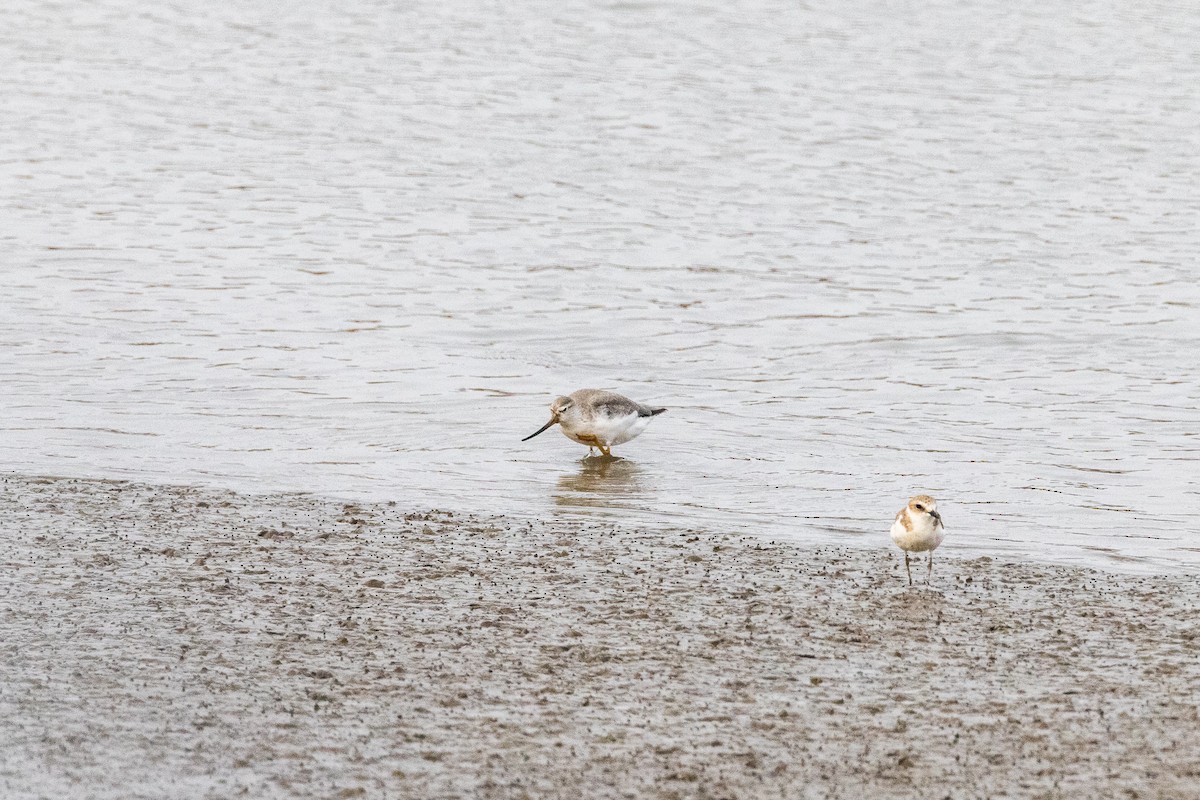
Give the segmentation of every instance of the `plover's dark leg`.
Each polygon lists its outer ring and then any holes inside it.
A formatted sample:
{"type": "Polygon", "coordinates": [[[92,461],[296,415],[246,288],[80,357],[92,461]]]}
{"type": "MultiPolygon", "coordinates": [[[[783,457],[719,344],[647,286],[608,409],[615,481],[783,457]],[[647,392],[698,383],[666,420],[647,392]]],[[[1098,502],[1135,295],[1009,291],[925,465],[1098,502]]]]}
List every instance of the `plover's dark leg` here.
{"type": "Polygon", "coordinates": [[[932,572],[932,557],[933,553],[932,550],[929,552],[928,561],[927,576],[925,582],[927,586],[929,584],[932,572]]]}
{"type": "Polygon", "coordinates": [[[910,564],[910,560],[908,550],[904,551],[906,571],[908,575],[908,581],[910,586],[913,584],[912,580],[910,564]]]}

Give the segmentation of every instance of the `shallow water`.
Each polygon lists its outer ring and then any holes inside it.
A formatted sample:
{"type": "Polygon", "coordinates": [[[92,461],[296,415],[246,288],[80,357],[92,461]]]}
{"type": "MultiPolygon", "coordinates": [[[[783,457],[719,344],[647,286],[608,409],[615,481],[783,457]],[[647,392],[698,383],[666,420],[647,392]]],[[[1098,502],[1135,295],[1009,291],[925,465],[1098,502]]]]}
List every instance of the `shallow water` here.
{"type": "Polygon", "coordinates": [[[498,5],[364,2],[171,6],[130,0],[77,4],[17,0],[0,35],[7,137],[0,166],[4,293],[0,294],[0,468],[304,491],[427,507],[752,530],[774,537],[885,544],[890,516],[918,489],[938,496],[954,552],[996,552],[1125,569],[1177,569],[1197,566],[1200,297],[1194,267],[1200,192],[1200,16],[1172,5],[904,4],[523,3],[498,5]],[[553,396],[591,385],[671,408],[612,463],[580,462],[585,450],[554,432],[525,443],[553,396]]]}

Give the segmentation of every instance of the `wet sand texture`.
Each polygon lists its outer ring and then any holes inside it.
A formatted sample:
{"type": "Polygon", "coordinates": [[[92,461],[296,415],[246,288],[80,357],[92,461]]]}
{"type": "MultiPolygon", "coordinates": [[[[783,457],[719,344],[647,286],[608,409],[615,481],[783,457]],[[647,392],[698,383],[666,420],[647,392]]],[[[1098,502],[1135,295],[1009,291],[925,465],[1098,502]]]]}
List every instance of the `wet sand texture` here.
{"type": "Polygon", "coordinates": [[[1193,798],[1200,795],[1200,667],[1196,656],[1197,582],[1189,577],[1137,577],[1026,563],[938,558],[933,591],[905,587],[902,562],[881,528],[878,550],[817,549],[712,531],[666,533],[405,513],[419,497],[391,505],[347,505],[306,496],[249,497],[209,490],[9,476],[0,484],[5,550],[0,578],[0,795],[13,798],[351,798],[773,798],[1065,798],[1088,797],[1193,798]]]}

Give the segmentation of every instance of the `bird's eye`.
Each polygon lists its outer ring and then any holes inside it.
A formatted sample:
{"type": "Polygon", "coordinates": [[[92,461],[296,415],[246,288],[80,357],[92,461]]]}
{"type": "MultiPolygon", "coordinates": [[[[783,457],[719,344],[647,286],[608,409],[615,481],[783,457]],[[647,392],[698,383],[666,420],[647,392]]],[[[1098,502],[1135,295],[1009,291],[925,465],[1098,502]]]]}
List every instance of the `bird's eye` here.
{"type": "Polygon", "coordinates": [[[921,511],[925,511],[924,507],[920,504],[916,504],[915,506],[916,510],[921,511]]]}

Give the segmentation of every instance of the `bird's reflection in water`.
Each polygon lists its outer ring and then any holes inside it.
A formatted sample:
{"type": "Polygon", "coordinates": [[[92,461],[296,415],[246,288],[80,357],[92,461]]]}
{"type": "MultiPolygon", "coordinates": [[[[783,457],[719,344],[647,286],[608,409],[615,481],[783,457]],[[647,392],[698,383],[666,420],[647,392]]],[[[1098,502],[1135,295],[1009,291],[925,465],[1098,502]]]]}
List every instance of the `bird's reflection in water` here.
{"type": "Polygon", "coordinates": [[[554,498],[557,506],[602,507],[620,506],[622,497],[635,498],[645,493],[644,473],[634,462],[618,457],[599,456],[583,458],[577,471],[563,474],[557,480],[558,491],[554,498]]]}

